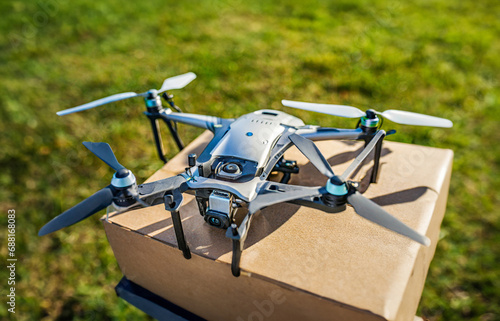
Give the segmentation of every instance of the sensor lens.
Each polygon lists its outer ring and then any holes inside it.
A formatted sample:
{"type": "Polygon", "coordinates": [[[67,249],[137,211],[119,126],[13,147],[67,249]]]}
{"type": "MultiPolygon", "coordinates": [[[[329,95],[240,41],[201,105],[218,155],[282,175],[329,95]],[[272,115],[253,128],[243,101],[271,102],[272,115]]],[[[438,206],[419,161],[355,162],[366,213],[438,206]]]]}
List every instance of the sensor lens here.
{"type": "Polygon", "coordinates": [[[210,217],[209,220],[210,224],[214,226],[220,226],[221,224],[221,223],[220,219],[219,219],[215,217],[210,217]]]}

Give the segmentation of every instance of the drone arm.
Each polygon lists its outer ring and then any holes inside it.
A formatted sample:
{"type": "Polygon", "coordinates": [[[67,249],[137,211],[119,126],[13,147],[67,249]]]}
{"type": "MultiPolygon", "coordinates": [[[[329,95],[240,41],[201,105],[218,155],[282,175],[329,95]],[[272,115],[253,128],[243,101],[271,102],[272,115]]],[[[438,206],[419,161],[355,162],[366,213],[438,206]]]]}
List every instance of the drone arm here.
{"type": "Polygon", "coordinates": [[[165,210],[170,211],[176,237],[179,249],[183,252],[184,257],[187,259],[191,259],[191,253],[184,236],[181,218],[178,210],[183,202],[183,198],[182,193],[186,191],[188,187],[186,183],[186,180],[182,175],[172,177],[150,183],[146,183],[137,187],[142,201],[150,205],[155,205],[163,201],[165,205],[165,210]]]}
{"type": "Polygon", "coordinates": [[[172,112],[168,109],[164,109],[161,113],[163,119],[167,120],[181,123],[213,131],[215,130],[215,128],[228,122],[232,122],[232,120],[211,116],[202,115],[186,113],[182,113],[172,112]]]}
{"type": "Polygon", "coordinates": [[[305,138],[309,139],[313,141],[328,140],[345,140],[343,139],[355,140],[360,139],[364,133],[361,128],[353,129],[339,129],[335,128],[313,127],[303,128],[298,129],[295,133],[305,138]]]}
{"type": "Polygon", "coordinates": [[[150,205],[155,205],[160,204],[163,200],[164,195],[170,192],[174,192],[178,191],[180,195],[187,190],[188,187],[186,183],[186,179],[180,175],[175,176],[149,183],[145,183],[138,186],[138,193],[142,201],[150,205]]]}

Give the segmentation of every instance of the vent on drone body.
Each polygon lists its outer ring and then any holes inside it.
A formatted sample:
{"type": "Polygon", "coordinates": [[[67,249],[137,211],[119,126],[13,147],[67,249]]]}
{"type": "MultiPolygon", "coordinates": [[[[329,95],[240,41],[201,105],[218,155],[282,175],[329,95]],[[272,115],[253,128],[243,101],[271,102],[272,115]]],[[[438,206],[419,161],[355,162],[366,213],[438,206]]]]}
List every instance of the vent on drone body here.
{"type": "Polygon", "coordinates": [[[251,122],[254,123],[262,125],[274,125],[274,122],[269,120],[263,119],[251,119],[251,122]]]}

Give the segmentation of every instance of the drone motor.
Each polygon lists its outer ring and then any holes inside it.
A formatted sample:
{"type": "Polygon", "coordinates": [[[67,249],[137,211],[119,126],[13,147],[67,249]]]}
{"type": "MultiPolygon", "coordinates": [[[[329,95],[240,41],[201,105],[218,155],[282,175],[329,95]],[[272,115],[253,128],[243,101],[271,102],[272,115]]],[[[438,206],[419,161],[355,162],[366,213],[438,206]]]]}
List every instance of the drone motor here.
{"type": "Polygon", "coordinates": [[[119,208],[126,208],[136,203],[136,198],[133,196],[138,194],[138,190],[135,177],[131,171],[125,168],[123,168],[116,172],[113,176],[111,183],[112,187],[116,189],[118,193],[113,200],[113,203],[119,208]]]}

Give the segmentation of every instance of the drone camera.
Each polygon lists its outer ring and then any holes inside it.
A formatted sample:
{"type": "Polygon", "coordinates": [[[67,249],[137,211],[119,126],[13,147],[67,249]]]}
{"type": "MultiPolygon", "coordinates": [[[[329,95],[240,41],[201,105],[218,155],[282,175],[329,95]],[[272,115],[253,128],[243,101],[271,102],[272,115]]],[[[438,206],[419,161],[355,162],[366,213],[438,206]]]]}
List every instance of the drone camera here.
{"type": "Polygon", "coordinates": [[[237,162],[226,162],[228,163],[221,164],[218,171],[217,175],[218,177],[227,179],[231,180],[235,180],[241,177],[242,175],[242,165],[237,162]]]}
{"type": "Polygon", "coordinates": [[[214,190],[211,194],[209,198],[209,206],[205,214],[204,218],[206,222],[215,227],[223,229],[227,228],[230,226],[233,213],[234,212],[232,204],[233,202],[233,198],[232,194],[222,191],[214,190]]]}

